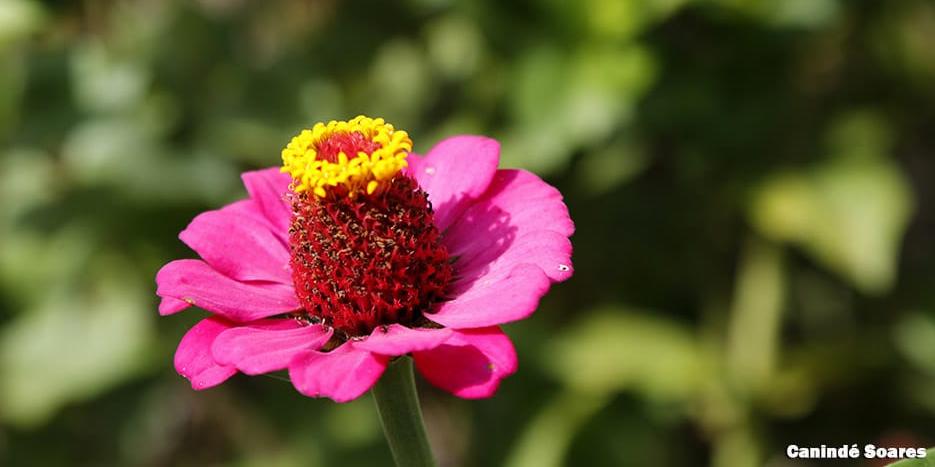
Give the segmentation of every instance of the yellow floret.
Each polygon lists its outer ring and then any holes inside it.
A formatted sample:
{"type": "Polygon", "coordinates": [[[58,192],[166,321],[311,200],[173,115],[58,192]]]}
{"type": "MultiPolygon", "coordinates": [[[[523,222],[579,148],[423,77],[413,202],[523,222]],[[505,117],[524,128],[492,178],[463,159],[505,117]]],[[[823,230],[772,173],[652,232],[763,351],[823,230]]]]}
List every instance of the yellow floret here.
{"type": "Polygon", "coordinates": [[[331,121],[326,124],[318,123],[295,136],[282,151],[283,166],[280,171],[291,174],[293,181],[293,190],[297,193],[310,191],[319,197],[326,197],[333,187],[343,186],[348,196],[356,196],[362,192],[372,194],[379,189],[381,184],[393,178],[397,173],[408,165],[406,159],[413,143],[406,132],[394,130],[393,126],[382,119],[359,116],[349,121],[331,121]],[[338,133],[352,133],[357,132],[380,147],[369,153],[361,152],[351,155],[340,152],[335,163],[317,157],[319,144],[338,133]]]}

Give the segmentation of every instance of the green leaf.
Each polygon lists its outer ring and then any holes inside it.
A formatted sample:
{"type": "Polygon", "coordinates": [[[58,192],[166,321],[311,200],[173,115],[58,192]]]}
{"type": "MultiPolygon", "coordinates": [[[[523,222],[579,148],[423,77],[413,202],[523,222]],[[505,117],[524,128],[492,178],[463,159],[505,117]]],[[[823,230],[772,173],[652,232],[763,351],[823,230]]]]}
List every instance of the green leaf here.
{"type": "Polygon", "coordinates": [[[927,454],[925,458],[913,459],[906,459],[893,463],[887,465],[890,467],[935,467],[935,448],[930,448],[926,450],[927,454]]]}
{"type": "Polygon", "coordinates": [[[716,0],[722,5],[733,9],[766,25],[777,27],[815,29],[825,27],[839,16],[841,8],[836,0],[785,0],[781,1],[765,0],[716,0]]]}
{"type": "Polygon", "coordinates": [[[364,87],[368,103],[365,113],[384,116],[389,121],[414,121],[417,114],[433,97],[432,74],[425,51],[416,43],[401,39],[388,42],[380,48],[371,65],[368,86],[364,87]]]}
{"type": "Polygon", "coordinates": [[[594,45],[581,47],[570,53],[563,53],[551,48],[543,47],[529,54],[517,65],[510,92],[512,117],[518,122],[503,135],[503,165],[522,167],[542,173],[556,170],[565,164],[577,148],[599,146],[622,125],[630,122],[635,104],[655,79],[657,66],[654,58],[646,48],[636,45],[621,48],[594,45]]]}
{"type": "Polygon", "coordinates": [[[598,311],[557,338],[551,349],[545,353],[550,361],[545,366],[569,387],[581,392],[602,394],[627,389],[635,389],[649,396],[666,400],[681,400],[695,393],[714,365],[712,355],[701,347],[689,331],[678,323],[647,313],[639,313],[622,309],[606,309],[598,311]]]}
{"type": "Polygon", "coordinates": [[[522,436],[518,439],[505,464],[508,467],[557,467],[562,465],[566,454],[575,436],[584,424],[606,405],[610,397],[606,395],[584,394],[572,391],[568,391],[557,396],[530,422],[522,436]]]}
{"type": "Polygon", "coordinates": [[[194,153],[185,158],[174,157],[153,134],[154,129],[147,127],[146,123],[135,119],[108,117],[87,120],[73,128],[65,140],[63,152],[64,165],[75,180],[81,184],[89,186],[101,185],[114,187],[137,200],[153,202],[180,201],[193,199],[214,202],[223,202],[232,194],[241,190],[238,178],[232,162],[213,154],[194,153]]]}
{"type": "MultiPolygon", "coordinates": [[[[38,149],[22,147],[14,148],[0,154],[0,199],[5,200],[0,205],[0,221],[14,220],[19,216],[38,205],[54,197],[52,191],[47,188],[55,182],[55,168],[53,159],[46,153],[38,149]]],[[[2,237],[6,226],[0,223],[0,237],[2,237]]]]}
{"type": "Polygon", "coordinates": [[[484,54],[483,41],[483,35],[475,23],[466,17],[455,15],[450,15],[442,18],[428,26],[426,43],[432,64],[446,77],[462,79],[478,71],[484,54]]]}
{"type": "Polygon", "coordinates": [[[806,171],[797,171],[774,176],[765,182],[755,197],[751,217],[754,224],[766,237],[799,245],[816,259],[866,293],[879,294],[888,290],[894,281],[900,243],[913,210],[913,201],[905,176],[893,162],[883,158],[855,158],[837,157],[826,163],[806,171]]]}
{"type": "Polygon", "coordinates": [[[623,138],[619,138],[605,147],[584,154],[580,160],[577,172],[579,184],[585,192],[594,195],[602,194],[634,178],[640,174],[649,166],[650,157],[642,144],[623,138]]]}
{"type": "Polygon", "coordinates": [[[128,268],[121,262],[102,261],[88,273],[92,278],[81,291],[50,292],[35,308],[19,315],[3,329],[0,335],[0,411],[7,422],[22,426],[34,426],[42,423],[67,403],[92,397],[136,373],[144,362],[152,335],[152,321],[155,317],[137,280],[126,273],[128,268]]]}
{"type": "Polygon", "coordinates": [[[42,24],[44,17],[44,13],[40,6],[39,2],[28,0],[5,0],[0,3],[0,48],[37,30],[42,24]]]}
{"type": "Polygon", "coordinates": [[[91,43],[76,49],[72,55],[71,70],[73,78],[75,99],[83,109],[95,112],[124,111],[131,109],[143,99],[147,92],[150,79],[149,73],[142,63],[132,60],[115,57],[102,44],[91,43]]]}
{"type": "Polygon", "coordinates": [[[929,314],[918,312],[913,312],[905,315],[893,328],[894,338],[897,349],[910,361],[917,367],[935,375],[935,319],[929,314]]]}

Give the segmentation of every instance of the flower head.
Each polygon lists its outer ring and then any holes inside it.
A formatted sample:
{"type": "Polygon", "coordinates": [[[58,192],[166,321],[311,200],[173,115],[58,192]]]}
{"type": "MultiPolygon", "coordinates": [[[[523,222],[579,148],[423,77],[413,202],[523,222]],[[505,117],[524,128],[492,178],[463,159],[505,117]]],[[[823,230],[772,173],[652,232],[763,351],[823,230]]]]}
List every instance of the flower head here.
{"type": "Polygon", "coordinates": [[[282,153],[283,167],[244,173],[243,177],[250,198],[198,215],[179,237],[202,257],[198,260],[183,259],[170,262],[156,274],[161,315],[173,314],[194,304],[214,314],[194,326],[182,339],[175,357],[176,368],[197,390],[217,385],[236,373],[258,374],[287,369],[292,383],[304,395],[347,401],[360,396],[377,381],[391,358],[410,354],[426,380],[463,398],[492,396],[502,379],[516,371],[516,351],[498,325],[528,317],[551,285],[572,275],[570,237],[574,228],[559,192],[528,171],[498,170],[499,144],[492,139],[463,135],[442,141],[422,157],[410,152],[413,145],[407,134],[378,119],[358,117],[349,121],[320,124],[295,136],[282,153]]]}

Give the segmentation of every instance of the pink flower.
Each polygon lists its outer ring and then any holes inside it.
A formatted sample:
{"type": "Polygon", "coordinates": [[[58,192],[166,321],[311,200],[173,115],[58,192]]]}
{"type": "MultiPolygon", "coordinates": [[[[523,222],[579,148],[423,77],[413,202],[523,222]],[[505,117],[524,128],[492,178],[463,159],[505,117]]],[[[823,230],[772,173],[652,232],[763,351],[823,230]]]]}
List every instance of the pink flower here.
{"type": "Polygon", "coordinates": [[[358,398],[380,378],[390,358],[411,354],[417,369],[431,383],[462,398],[483,398],[493,395],[501,380],[518,369],[513,344],[498,326],[530,316],[551,284],[572,276],[570,236],[574,228],[559,192],[529,171],[498,169],[499,143],[483,136],[456,136],[440,142],[423,157],[412,153],[409,136],[378,119],[357,118],[348,122],[332,122],[303,132],[283,151],[284,169],[272,168],[242,174],[249,198],[197,216],[179,237],[202,258],[168,262],[157,274],[160,315],[170,315],[193,305],[213,313],[185,334],[175,355],[175,368],[198,390],[216,386],[238,372],[253,375],[287,369],[293,385],[304,395],[343,402],[358,398]]]}

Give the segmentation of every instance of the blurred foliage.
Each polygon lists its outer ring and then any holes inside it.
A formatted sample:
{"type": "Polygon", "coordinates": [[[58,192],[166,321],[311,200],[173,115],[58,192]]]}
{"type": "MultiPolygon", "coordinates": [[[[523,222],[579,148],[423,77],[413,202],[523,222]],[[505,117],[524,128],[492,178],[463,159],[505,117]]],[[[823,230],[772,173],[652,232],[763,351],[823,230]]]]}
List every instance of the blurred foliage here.
{"type": "Polygon", "coordinates": [[[191,256],[175,236],[196,213],[245,196],[237,175],[243,170],[277,164],[279,150],[292,134],[318,120],[377,114],[410,131],[420,152],[447,135],[465,132],[491,135],[503,141],[503,164],[535,171],[562,189],[577,225],[574,279],[553,289],[533,319],[507,326],[519,349],[521,368],[490,401],[461,401],[423,384],[423,402],[431,436],[442,465],[641,465],[784,466],[786,445],[857,444],[935,446],[935,158],[935,6],[929,0],[515,0],[306,1],[0,0],[0,465],[391,465],[369,397],[346,405],[303,398],[278,378],[239,377],[217,389],[197,394],[171,369],[172,353],[181,335],[203,312],[156,319],[153,276],[171,258],[191,256]]]}
{"type": "Polygon", "coordinates": [[[917,459],[908,459],[897,462],[890,465],[893,467],[928,467],[935,466],[935,449],[928,449],[927,454],[925,458],[917,459]]]}

